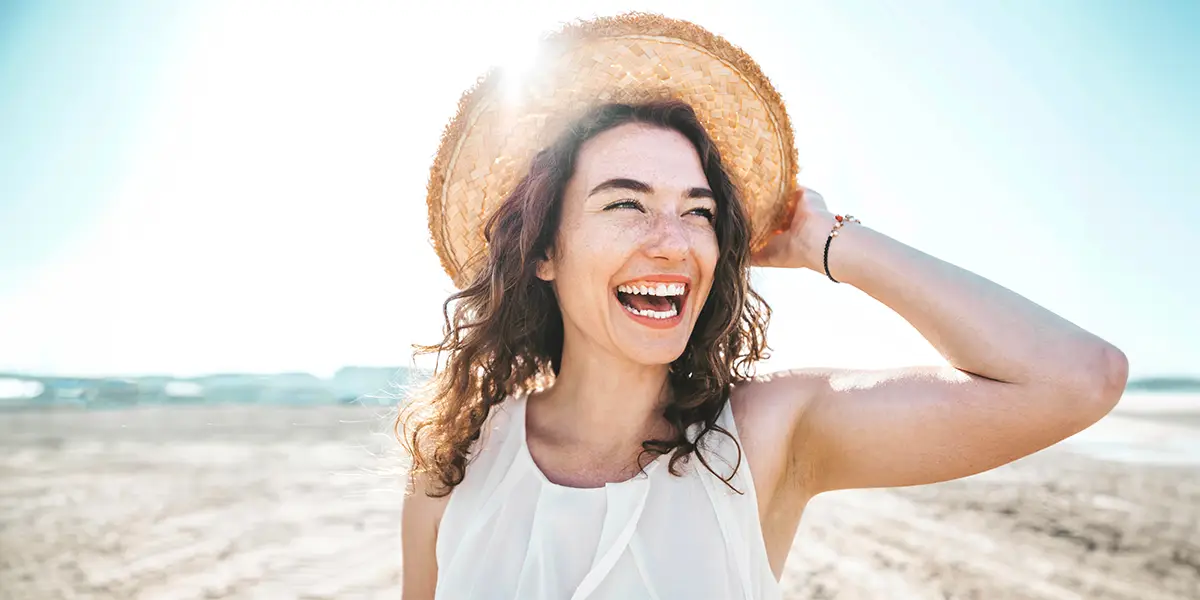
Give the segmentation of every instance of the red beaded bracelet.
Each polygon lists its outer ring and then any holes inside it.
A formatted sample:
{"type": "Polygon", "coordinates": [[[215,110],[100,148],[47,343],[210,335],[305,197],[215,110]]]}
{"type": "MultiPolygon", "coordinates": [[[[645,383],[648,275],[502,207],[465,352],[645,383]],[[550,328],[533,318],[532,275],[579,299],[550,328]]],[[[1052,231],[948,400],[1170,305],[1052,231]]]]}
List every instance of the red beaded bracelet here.
{"type": "Polygon", "coordinates": [[[862,224],[857,218],[847,214],[848,215],[834,215],[835,222],[832,228],[825,244],[824,251],[823,264],[825,273],[829,279],[835,283],[840,283],[830,275],[828,260],[829,258],[829,249],[833,238],[839,236],[839,230],[847,223],[851,223],[862,224]]]}

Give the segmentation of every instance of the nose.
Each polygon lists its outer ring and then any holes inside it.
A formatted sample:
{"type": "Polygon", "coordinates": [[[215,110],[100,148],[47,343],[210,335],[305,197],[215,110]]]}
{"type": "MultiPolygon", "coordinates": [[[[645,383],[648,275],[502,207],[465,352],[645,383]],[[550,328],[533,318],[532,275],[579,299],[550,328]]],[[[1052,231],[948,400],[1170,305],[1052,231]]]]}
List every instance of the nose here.
{"type": "Polygon", "coordinates": [[[651,226],[651,230],[645,245],[645,252],[652,258],[658,258],[673,261],[682,261],[686,259],[691,245],[684,224],[681,219],[672,215],[658,214],[651,226]]]}

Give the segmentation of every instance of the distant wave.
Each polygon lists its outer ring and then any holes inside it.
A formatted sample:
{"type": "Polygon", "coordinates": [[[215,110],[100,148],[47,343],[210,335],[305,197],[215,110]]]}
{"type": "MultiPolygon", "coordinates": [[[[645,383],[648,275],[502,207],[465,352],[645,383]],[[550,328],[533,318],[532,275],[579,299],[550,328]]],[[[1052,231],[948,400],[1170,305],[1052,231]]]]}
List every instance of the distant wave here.
{"type": "Polygon", "coordinates": [[[212,404],[317,405],[346,404],[392,405],[405,396],[409,389],[427,379],[426,372],[400,367],[345,367],[327,379],[304,373],[287,373],[270,375],[248,374],[222,374],[191,378],[179,378],[160,376],[121,378],[79,378],[0,373],[0,409],[13,409],[51,407],[112,408],[142,405],[212,404]]]}
{"type": "Polygon", "coordinates": [[[1171,377],[1154,377],[1140,378],[1129,381],[1126,388],[1126,392],[1155,392],[1200,393],[1200,379],[1190,377],[1175,376],[1171,377]]]}

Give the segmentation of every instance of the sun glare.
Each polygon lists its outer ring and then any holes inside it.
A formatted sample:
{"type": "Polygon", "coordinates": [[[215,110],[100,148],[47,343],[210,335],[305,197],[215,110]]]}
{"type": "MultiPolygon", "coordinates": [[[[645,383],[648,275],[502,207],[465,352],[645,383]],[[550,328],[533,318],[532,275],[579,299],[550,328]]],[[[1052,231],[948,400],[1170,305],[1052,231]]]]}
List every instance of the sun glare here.
{"type": "Polygon", "coordinates": [[[498,69],[502,78],[501,83],[502,97],[506,103],[513,104],[520,100],[522,91],[529,78],[534,72],[538,57],[538,45],[530,40],[518,40],[511,41],[499,49],[495,65],[498,69]]]}

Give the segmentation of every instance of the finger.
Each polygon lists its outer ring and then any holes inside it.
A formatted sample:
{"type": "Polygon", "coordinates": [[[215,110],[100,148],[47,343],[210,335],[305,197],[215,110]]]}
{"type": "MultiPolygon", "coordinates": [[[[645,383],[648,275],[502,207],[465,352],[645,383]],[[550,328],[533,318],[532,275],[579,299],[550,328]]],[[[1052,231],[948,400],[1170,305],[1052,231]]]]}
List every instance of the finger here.
{"type": "Polygon", "coordinates": [[[794,196],[791,200],[791,212],[790,217],[787,221],[787,226],[786,230],[794,229],[803,218],[807,211],[807,196],[808,192],[807,188],[800,187],[797,191],[793,192],[794,196]]]}
{"type": "Polygon", "coordinates": [[[806,207],[810,210],[824,211],[828,209],[825,199],[821,194],[813,190],[806,190],[805,199],[806,207]]]}
{"type": "Polygon", "coordinates": [[[777,234],[759,249],[751,254],[751,258],[752,262],[768,262],[780,251],[781,239],[777,234]]]}

